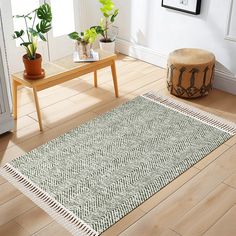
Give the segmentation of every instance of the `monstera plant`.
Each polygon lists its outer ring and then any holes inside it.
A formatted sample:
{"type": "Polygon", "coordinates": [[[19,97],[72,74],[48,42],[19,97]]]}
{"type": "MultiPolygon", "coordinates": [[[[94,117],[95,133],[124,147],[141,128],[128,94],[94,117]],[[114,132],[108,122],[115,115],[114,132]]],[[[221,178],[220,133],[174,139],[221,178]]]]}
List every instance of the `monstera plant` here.
{"type": "Polygon", "coordinates": [[[24,47],[27,53],[23,57],[23,61],[25,66],[25,70],[24,75],[26,79],[36,79],[44,77],[44,71],[41,66],[42,58],[40,54],[36,53],[37,51],[38,37],[43,41],[47,41],[45,35],[51,28],[52,14],[50,5],[45,3],[27,14],[21,15],[16,15],[12,17],[21,20],[23,20],[25,24],[25,28],[14,32],[13,39],[20,39],[21,43],[20,45],[24,47]]]}

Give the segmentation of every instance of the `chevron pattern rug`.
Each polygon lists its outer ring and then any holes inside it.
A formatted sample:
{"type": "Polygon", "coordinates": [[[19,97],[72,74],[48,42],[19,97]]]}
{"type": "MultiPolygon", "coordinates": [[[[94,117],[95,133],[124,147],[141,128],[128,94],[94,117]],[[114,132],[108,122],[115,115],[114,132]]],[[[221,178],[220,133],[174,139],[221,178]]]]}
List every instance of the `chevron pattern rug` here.
{"type": "Polygon", "coordinates": [[[87,235],[92,236],[99,235],[145,201],[196,163],[222,144],[236,133],[236,125],[167,97],[152,93],[148,93],[133,100],[51,141],[5,165],[1,170],[2,175],[66,228],[74,235],[87,235]]]}

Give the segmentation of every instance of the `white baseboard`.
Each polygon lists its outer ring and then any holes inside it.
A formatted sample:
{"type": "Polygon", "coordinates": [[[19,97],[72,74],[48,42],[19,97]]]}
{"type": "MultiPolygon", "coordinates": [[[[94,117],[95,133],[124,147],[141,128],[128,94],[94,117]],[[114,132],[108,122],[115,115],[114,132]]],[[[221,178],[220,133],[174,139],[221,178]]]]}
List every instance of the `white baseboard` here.
{"type": "Polygon", "coordinates": [[[215,78],[213,86],[218,89],[221,90],[225,91],[232,94],[236,95],[236,77],[232,75],[230,75],[221,71],[217,70],[217,67],[215,73],[215,78]]]}
{"type": "MultiPolygon", "coordinates": [[[[167,60],[168,56],[146,47],[141,46],[122,39],[117,38],[116,43],[116,50],[121,53],[147,62],[154,65],[164,68],[166,68],[167,60]]],[[[236,95],[236,76],[227,72],[222,71],[222,69],[220,69],[216,68],[215,74],[215,78],[213,86],[216,88],[227,92],[236,95]]]]}
{"type": "Polygon", "coordinates": [[[3,134],[4,133],[12,130],[14,126],[14,121],[12,116],[8,117],[10,116],[1,115],[0,120],[1,118],[0,130],[0,134],[3,134]]]}
{"type": "Polygon", "coordinates": [[[166,67],[167,57],[167,56],[153,50],[149,48],[138,45],[124,40],[118,38],[117,40],[116,38],[116,50],[121,53],[147,62],[151,64],[157,65],[157,66],[165,68],[166,67]]]}

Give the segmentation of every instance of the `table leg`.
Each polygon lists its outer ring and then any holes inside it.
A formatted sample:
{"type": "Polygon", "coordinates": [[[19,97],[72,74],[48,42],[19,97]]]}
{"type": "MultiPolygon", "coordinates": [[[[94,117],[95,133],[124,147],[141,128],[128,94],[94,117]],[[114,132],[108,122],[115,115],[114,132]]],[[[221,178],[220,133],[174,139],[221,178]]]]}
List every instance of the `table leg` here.
{"type": "Polygon", "coordinates": [[[36,108],[38,119],[40,131],[43,131],[42,121],[40,108],[39,105],[38,97],[36,88],[33,88],[33,92],[35,101],[36,108]]]}
{"type": "Polygon", "coordinates": [[[115,96],[118,98],[119,97],[118,88],[117,78],[116,69],[115,61],[113,61],[111,67],[112,74],[114,87],[115,92],[115,96]]]}
{"type": "Polygon", "coordinates": [[[18,82],[13,79],[12,83],[12,87],[13,103],[13,117],[15,121],[17,118],[17,92],[18,82]]]}
{"type": "Polygon", "coordinates": [[[94,73],[94,85],[97,89],[97,70],[95,70],[94,73]]]}

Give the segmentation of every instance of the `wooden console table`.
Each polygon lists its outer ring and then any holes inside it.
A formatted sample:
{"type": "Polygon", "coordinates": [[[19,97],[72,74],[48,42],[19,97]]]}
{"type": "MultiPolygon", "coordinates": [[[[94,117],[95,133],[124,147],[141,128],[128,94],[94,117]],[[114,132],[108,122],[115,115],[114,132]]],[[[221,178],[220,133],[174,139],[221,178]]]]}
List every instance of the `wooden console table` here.
{"type": "Polygon", "coordinates": [[[48,63],[43,65],[45,72],[45,78],[37,80],[26,80],[23,76],[23,71],[12,75],[12,79],[13,101],[13,116],[16,121],[17,117],[17,87],[21,85],[22,86],[32,88],[33,92],[40,130],[43,130],[42,120],[39,102],[37,92],[51,87],[73,79],[86,74],[93,72],[94,74],[94,86],[97,87],[97,70],[107,67],[111,67],[111,69],[113,80],[115,95],[118,98],[118,88],[116,70],[115,61],[117,57],[116,54],[112,54],[101,50],[95,50],[99,52],[100,60],[95,62],[85,63],[74,63],[72,56],[65,57],[57,61],[48,63]]]}

